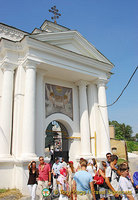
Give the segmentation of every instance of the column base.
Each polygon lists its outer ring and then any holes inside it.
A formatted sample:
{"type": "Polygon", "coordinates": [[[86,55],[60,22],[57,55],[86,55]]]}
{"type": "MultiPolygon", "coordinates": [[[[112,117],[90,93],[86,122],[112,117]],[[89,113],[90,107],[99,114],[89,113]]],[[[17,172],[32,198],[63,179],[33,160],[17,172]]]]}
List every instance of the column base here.
{"type": "Polygon", "coordinates": [[[2,158],[9,159],[7,158],[12,158],[12,155],[10,154],[0,154],[0,159],[2,158]]]}

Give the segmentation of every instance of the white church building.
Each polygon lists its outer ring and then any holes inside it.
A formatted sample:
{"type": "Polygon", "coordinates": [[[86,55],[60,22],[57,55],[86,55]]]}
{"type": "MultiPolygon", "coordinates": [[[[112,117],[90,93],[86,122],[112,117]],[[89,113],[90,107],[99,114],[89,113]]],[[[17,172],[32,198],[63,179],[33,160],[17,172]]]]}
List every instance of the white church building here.
{"type": "Polygon", "coordinates": [[[46,20],[39,29],[35,28],[31,34],[13,27],[0,23],[0,175],[1,179],[0,184],[0,188],[19,188],[24,194],[28,192],[27,185],[28,174],[27,165],[32,160],[38,161],[39,156],[44,155],[45,151],[46,131],[50,123],[55,121],[65,128],[66,134],[62,133],[62,128],[60,136],[64,135],[64,139],[62,143],[61,155],[65,150],[68,154],[68,159],[77,162],[80,157],[89,158],[95,157],[97,159],[105,158],[105,154],[111,151],[110,144],[108,117],[106,98],[106,85],[110,77],[113,64],[91,44],[78,32],[46,20]]]}

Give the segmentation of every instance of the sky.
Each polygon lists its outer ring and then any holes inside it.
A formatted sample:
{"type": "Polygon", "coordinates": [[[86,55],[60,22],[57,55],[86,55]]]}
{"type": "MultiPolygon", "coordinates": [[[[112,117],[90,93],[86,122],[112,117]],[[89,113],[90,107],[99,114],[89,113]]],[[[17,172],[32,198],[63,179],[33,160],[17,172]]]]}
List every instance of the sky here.
{"type": "MultiPolygon", "coordinates": [[[[130,77],[138,65],[138,0],[0,0],[0,22],[31,33],[35,27],[39,28],[46,19],[52,21],[51,18],[52,14],[48,11],[52,6],[56,5],[59,10],[61,17],[57,21],[58,24],[79,32],[91,43],[106,57],[115,65],[111,72],[113,73],[107,85],[107,104],[110,104],[116,100],[127,83],[130,77]]],[[[132,80],[122,96],[114,105],[108,108],[109,121],[115,120],[121,123],[132,126],[133,134],[138,133],[138,69],[132,80]]]]}

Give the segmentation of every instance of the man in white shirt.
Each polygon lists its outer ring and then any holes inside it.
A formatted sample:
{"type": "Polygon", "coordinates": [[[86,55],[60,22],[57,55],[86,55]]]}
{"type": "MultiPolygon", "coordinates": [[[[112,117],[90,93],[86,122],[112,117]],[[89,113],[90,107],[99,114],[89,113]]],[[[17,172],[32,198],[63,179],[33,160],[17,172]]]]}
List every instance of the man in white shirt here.
{"type": "Polygon", "coordinates": [[[111,153],[107,153],[106,156],[107,160],[106,163],[107,167],[110,166],[111,158],[111,153]]]}
{"type": "Polygon", "coordinates": [[[111,161],[110,166],[108,166],[105,172],[105,181],[109,188],[108,193],[108,197],[109,195],[110,199],[114,200],[114,199],[119,197],[119,195],[120,194],[116,193],[120,191],[119,183],[117,177],[118,179],[117,173],[115,169],[111,168],[111,166],[115,166],[117,163],[118,157],[116,155],[112,155],[111,157],[111,161]]]}
{"type": "Polygon", "coordinates": [[[60,161],[59,163],[59,158],[55,158],[55,162],[52,167],[53,179],[53,192],[56,193],[57,193],[58,188],[57,185],[57,179],[60,174],[60,172],[61,166],[62,168],[60,161]]]}

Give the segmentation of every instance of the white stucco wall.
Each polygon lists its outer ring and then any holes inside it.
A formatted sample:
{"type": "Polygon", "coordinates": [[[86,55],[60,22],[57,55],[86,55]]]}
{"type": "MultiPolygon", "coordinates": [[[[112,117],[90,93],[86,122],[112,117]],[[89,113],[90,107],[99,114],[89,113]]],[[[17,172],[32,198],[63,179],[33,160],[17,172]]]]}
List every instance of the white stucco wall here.
{"type": "Polygon", "coordinates": [[[0,70],[0,114],[1,112],[1,106],[2,92],[2,87],[3,83],[2,85],[3,81],[3,73],[1,69],[0,70]]]}
{"type": "MultiPolygon", "coordinates": [[[[40,35],[35,35],[36,41],[31,35],[26,37],[23,38],[24,33],[20,35],[20,31],[16,30],[16,34],[20,37],[10,35],[15,29],[6,26],[7,35],[3,33],[5,38],[12,40],[1,39],[0,46],[2,53],[0,51],[0,62],[2,65],[7,67],[8,71],[13,72],[13,76],[10,75],[10,81],[12,84],[12,77],[14,82],[13,89],[13,97],[10,102],[12,106],[13,115],[10,119],[13,125],[9,135],[9,139],[8,144],[12,150],[11,154],[7,156],[5,161],[5,154],[1,155],[0,151],[0,176],[3,181],[0,182],[0,188],[11,188],[16,187],[20,189],[24,194],[28,194],[27,184],[28,174],[27,165],[32,160],[38,161],[38,156],[44,155],[45,135],[45,131],[48,125],[54,120],[61,122],[66,128],[70,137],[68,141],[69,145],[69,159],[75,162],[79,159],[83,150],[81,146],[84,139],[86,145],[89,138],[89,134],[85,133],[81,134],[80,125],[81,125],[80,106],[80,96],[83,98],[83,94],[80,95],[79,85],[77,87],[76,82],[84,82],[87,84],[83,88],[85,92],[85,100],[89,102],[81,101],[82,106],[84,106],[89,114],[86,120],[88,127],[90,123],[90,135],[93,138],[95,130],[97,137],[97,158],[103,150],[104,146],[100,147],[102,143],[101,138],[102,131],[100,128],[102,122],[99,119],[98,101],[103,98],[102,97],[101,93],[98,98],[98,89],[95,80],[107,80],[107,75],[113,66],[109,61],[105,58],[81,36],[76,32],[62,32],[62,36],[58,32],[55,36],[51,33],[50,40],[57,40],[55,46],[47,42],[47,33],[40,35]],[[72,88],[73,96],[73,120],[64,114],[58,113],[53,114],[45,118],[45,83],[72,88]],[[33,88],[31,97],[28,94],[26,103],[25,104],[25,87],[28,88],[26,84],[30,84],[29,88],[33,88]],[[23,147],[24,147],[30,150],[29,155],[33,156],[22,157],[23,147]],[[89,92],[89,84],[95,85],[95,91],[89,92]],[[29,120],[29,123],[27,123],[27,127],[24,127],[24,121],[27,116],[29,120]],[[27,69],[29,69],[29,76],[31,79],[28,78],[26,83],[27,69]],[[31,115],[31,111],[35,111],[35,115],[31,115]],[[39,37],[42,36],[43,40],[39,41],[39,37]],[[14,41],[19,41],[19,39],[24,38],[19,42],[11,42],[14,41]],[[11,138],[12,133],[12,142],[9,142],[11,138]],[[85,134],[87,134],[87,139],[85,139],[85,134]],[[64,42],[68,39],[68,43],[64,42]],[[83,135],[82,141],[81,139],[81,135],[83,135]],[[35,98],[33,98],[35,93],[35,98]]],[[[1,116],[1,99],[3,83],[3,73],[0,67],[0,118],[1,116]]],[[[91,148],[90,157],[92,152],[94,157],[94,140],[91,140],[91,148]]],[[[12,88],[8,84],[9,94],[12,93],[12,88]]],[[[0,141],[1,148],[6,143],[0,141]]],[[[7,117],[3,123],[6,124],[9,118],[7,117]]],[[[104,93],[104,98],[106,101],[106,96],[104,93]]],[[[6,105],[3,110],[6,109],[6,105]]]]}

